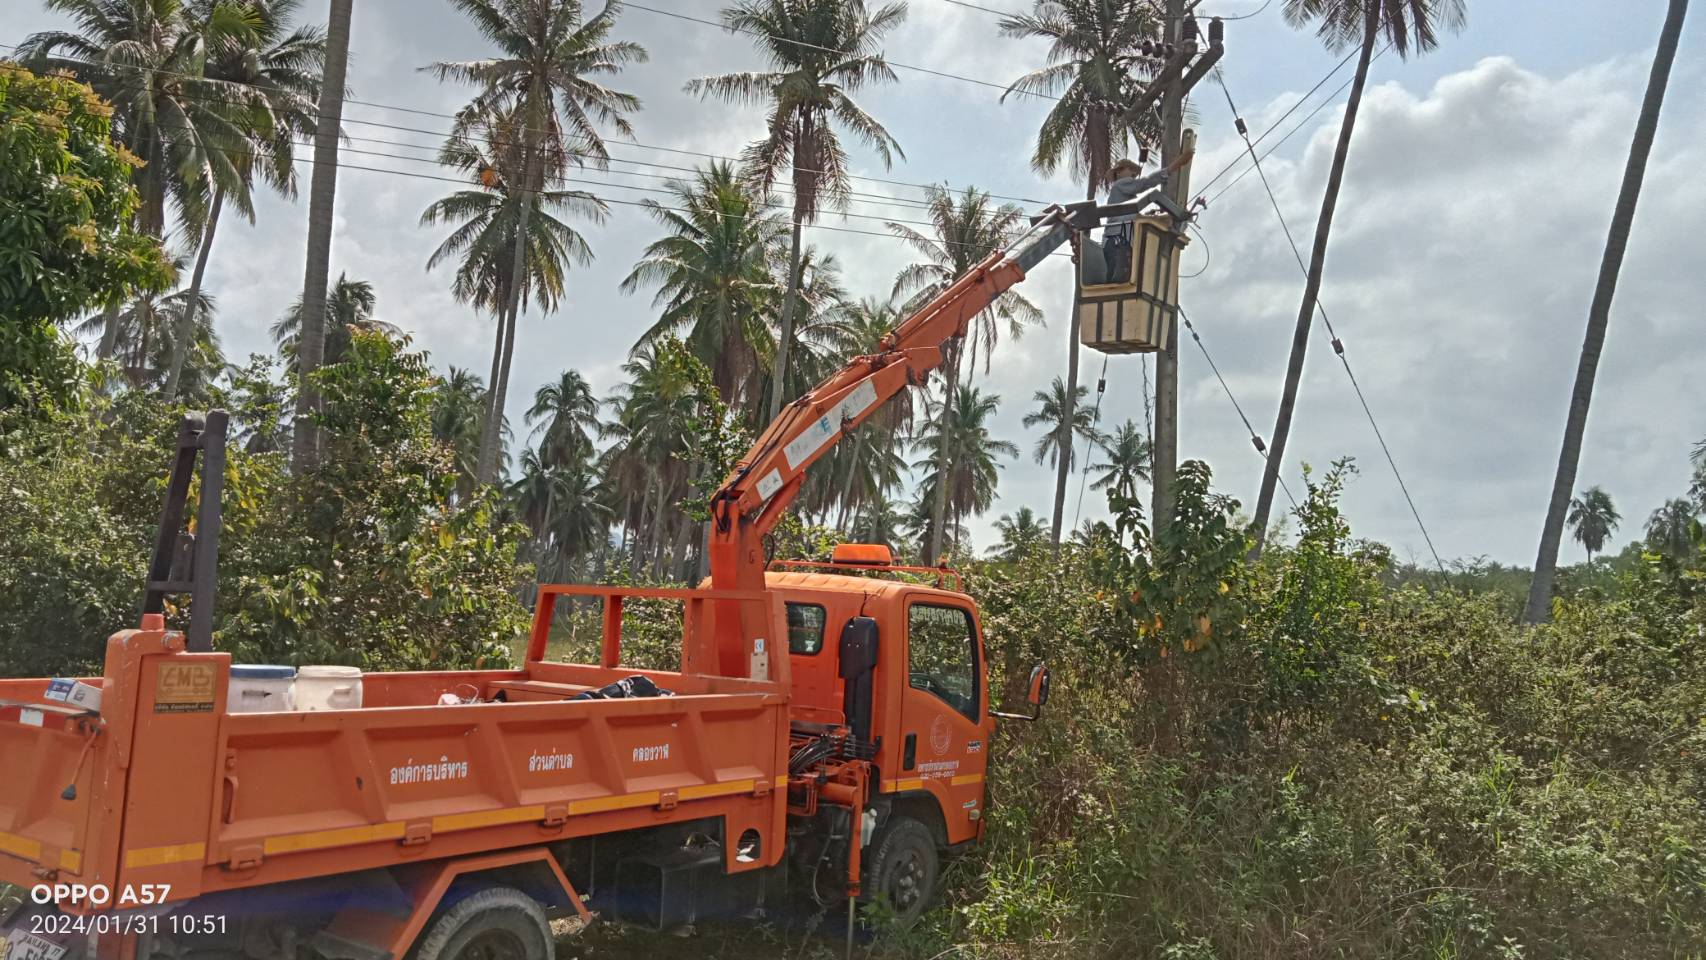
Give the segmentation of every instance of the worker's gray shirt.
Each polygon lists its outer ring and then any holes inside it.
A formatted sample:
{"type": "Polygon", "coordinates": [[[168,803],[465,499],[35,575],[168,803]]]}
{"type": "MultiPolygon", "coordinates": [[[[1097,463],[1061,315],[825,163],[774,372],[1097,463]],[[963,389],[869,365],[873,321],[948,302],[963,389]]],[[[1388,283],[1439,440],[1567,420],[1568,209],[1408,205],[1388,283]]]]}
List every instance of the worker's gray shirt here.
{"type": "MultiPolygon", "coordinates": [[[[1113,205],[1132,201],[1153,189],[1165,185],[1168,180],[1167,170],[1160,170],[1148,175],[1137,177],[1124,177],[1113,181],[1109,188],[1107,205],[1113,205]]],[[[1106,223],[1109,231],[1117,229],[1122,234],[1129,234],[1129,225],[1136,215],[1131,212],[1108,216],[1106,223]]]]}

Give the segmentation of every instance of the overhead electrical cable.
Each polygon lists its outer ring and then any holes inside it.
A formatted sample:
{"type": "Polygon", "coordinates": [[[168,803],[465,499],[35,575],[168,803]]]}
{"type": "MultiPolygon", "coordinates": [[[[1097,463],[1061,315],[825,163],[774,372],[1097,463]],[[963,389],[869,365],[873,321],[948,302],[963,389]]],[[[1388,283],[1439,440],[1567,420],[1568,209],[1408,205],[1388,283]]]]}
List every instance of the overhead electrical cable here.
{"type": "MultiPolygon", "coordinates": [[[[1317,294],[1311,311],[1320,317],[1329,335],[1334,352],[1340,361],[1423,538],[1443,578],[1449,583],[1450,577],[1385,438],[1350,364],[1342,339],[1336,334],[1325,307],[1317,294]]],[[[1307,280],[1309,271],[1296,241],[1248,136],[1247,130],[1224,79],[1220,77],[1220,84],[1237,128],[1244,140],[1249,154],[1300,269],[1307,280]]]]}

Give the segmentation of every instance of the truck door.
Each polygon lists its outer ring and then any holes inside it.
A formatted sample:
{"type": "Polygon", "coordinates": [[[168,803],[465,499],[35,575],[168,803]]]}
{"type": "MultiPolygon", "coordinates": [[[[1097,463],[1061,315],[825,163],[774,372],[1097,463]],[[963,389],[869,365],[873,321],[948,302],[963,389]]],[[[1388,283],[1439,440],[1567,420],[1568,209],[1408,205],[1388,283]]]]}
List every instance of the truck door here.
{"type": "Polygon", "coordinates": [[[906,619],[908,684],[903,694],[901,789],[922,787],[937,797],[941,804],[950,843],[974,837],[982,814],[990,723],[987,717],[981,646],[972,610],[945,600],[918,598],[908,603],[906,619]]]}

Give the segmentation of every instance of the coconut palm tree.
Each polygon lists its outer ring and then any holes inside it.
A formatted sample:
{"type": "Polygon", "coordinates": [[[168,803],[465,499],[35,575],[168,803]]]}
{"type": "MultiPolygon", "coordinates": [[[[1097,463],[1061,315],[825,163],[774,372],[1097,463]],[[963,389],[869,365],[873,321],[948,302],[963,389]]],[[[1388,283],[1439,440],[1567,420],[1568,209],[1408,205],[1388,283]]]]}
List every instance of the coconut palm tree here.
{"type": "Polygon", "coordinates": [[[1118,427],[1103,445],[1107,462],[1095,464],[1090,471],[1098,476],[1091,484],[1092,489],[1101,490],[1113,489],[1123,491],[1134,491],[1139,482],[1149,482],[1151,478],[1151,449],[1149,440],[1136,423],[1128,419],[1118,427]]]}
{"type": "Polygon", "coordinates": [[[1609,494],[1600,487],[1596,486],[1583,491],[1578,497],[1572,500],[1568,520],[1575,539],[1582,544],[1587,552],[1590,565],[1594,554],[1602,551],[1606,541],[1617,528],[1621,519],[1609,494]]]}
{"type": "MultiPolygon", "coordinates": [[[[241,101],[231,105],[241,112],[244,141],[222,146],[241,175],[240,189],[229,195],[239,213],[254,223],[253,183],[259,177],[287,199],[296,196],[295,148],[298,138],[308,137],[315,128],[320,75],[325,61],[325,42],[317,27],[289,28],[300,0],[257,0],[235,13],[226,0],[191,0],[187,7],[190,22],[207,38],[206,76],[229,83],[241,101]],[[220,21],[240,16],[243,29],[220,29],[220,21]]],[[[195,301],[202,288],[218,224],[228,196],[226,184],[197,181],[190,184],[200,228],[199,250],[189,289],[191,308],[182,319],[186,331],[195,327],[195,301]],[[201,197],[211,186],[212,198],[203,205],[201,197]]],[[[168,400],[176,396],[185,352],[175,351],[163,391],[168,400]]],[[[187,335],[174,339],[175,345],[191,342],[187,335]]]]}
{"type": "Polygon", "coordinates": [[[1441,31],[1458,32],[1465,23],[1465,0],[1286,0],[1284,14],[1293,27],[1314,29],[1319,39],[1334,52],[1357,46],[1358,57],[1321,206],[1274,431],[1272,435],[1254,517],[1255,554],[1261,550],[1283,462],[1311,328],[1315,316],[1328,246],[1349,150],[1375,48],[1383,40],[1403,58],[1431,51],[1437,46],[1441,31]]]}
{"type": "Polygon", "coordinates": [[[1693,469],[1690,486],[1689,495],[1701,510],[1706,511],[1706,440],[1702,440],[1694,446],[1691,456],[1690,462],[1693,469]]]}
{"type": "Polygon", "coordinates": [[[558,579],[569,563],[587,553],[603,538],[609,517],[590,449],[579,451],[566,462],[553,463],[538,450],[528,449],[522,453],[519,475],[508,490],[523,521],[533,532],[536,548],[535,562],[542,582],[558,579]]]}
{"type": "Polygon", "coordinates": [[[686,92],[745,105],[764,105],[768,115],[766,134],[746,149],[744,159],[751,177],[767,196],[786,174],[792,188],[793,216],[788,283],[783,302],[779,341],[773,364],[767,422],[778,415],[789,380],[787,372],[796,316],[802,226],[814,221],[823,205],[844,211],[849,196],[848,163],[838,126],[875,151],[886,169],[903,153],[897,141],[853,100],[853,95],[870,84],[897,80],[881,54],[881,38],[905,19],[906,5],[897,1],[869,11],[864,0],[737,0],[721,14],[726,28],[754,37],[772,70],[735,73],[689,80],[686,92]]]}
{"type": "Polygon", "coordinates": [[[1673,560],[1682,560],[1695,551],[1702,540],[1702,528],[1695,505],[1688,498],[1675,498],[1668,501],[1650,515],[1646,528],[1647,543],[1650,549],[1673,560]]]}
{"type": "MultiPolygon", "coordinates": [[[[1016,80],[1002,96],[1040,94],[1057,98],[1038,131],[1031,164],[1040,174],[1051,175],[1064,166],[1085,183],[1086,199],[1095,199],[1114,162],[1127,153],[1132,144],[1147,145],[1158,141],[1159,125],[1150,114],[1135,115],[1119,106],[1134,101],[1153,72],[1153,60],[1143,52],[1143,43],[1158,40],[1162,26],[1153,0],[1035,0],[1032,12],[1003,18],[999,29],[1008,37],[1045,40],[1049,46],[1046,65],[1016,80]]],[[[1057,458],[1056,488],[1052,514],[1051,541],[1057,549],[1062,537],[1070,458],[1057,458]]],[[[1068,346],[1067,403],[1075,407],[1079,379],[1080,341],[1076,323],[1066,323],[1068,346]]],[[[1073,439],[1063,428],[1059,446],[1070,451],[1073,439]]],[[[1062,423],[1076,418],[1070,409],[1062,423]]],[[[1077,313],[1075,291],[1072,317],[1077,313]]]]}
{"type": "Polygon", "coordinates": [[[292,462],[297,473],[305,473],[318,465],[319,433],[311,415],[320,408],[319,394],[312,374],[322,364],[326,325],[326,303],[323,296],[328,287],[341,127],[350,43],[350,31],[354,0],[329,0],[325,61],[316,116],[308,221],[301,328],[304,349],[298,355],[298,384],[294,422],[292,462]]]}
{"type": "MultiPolygon", "coordinates": [[[[606,87],[600,79],[618,74],[624,66],[646,61],[646,50],[636,43],[609,39],[621,7],[614,0],[593,16],[586,18],[581,0],[451,0],[499,50],[495,56],[474,61],[440,62],[429,68],[439,79],[469,83],[478,88],[473,101],[459,114],[458,133],[502,119],[513,127],[512,157],[497,169],[508,179],[507,198],[515,221],[509,277],[524,278],[529,270],[529,220],[537,209],[533,201],[562,170],[556,158],[572,155],[565,144],[572,137],[577,144],[574,153],[601,167],[609,161],[601,124],[628,138],[634,134],[626,115],[641,108],[638,97],[606,87]]],[[[525,280],[506,284],[501,320],[505,327],[504,361],[492,389],[492,414],[482,444],[479,474],[483,482],[492,482],[497,472],[498,423],[506,402],[509,364],[525,280]]]]}
{"type": "MultiPolygon", "coordinates": [[[[491,383],[506,378],[514,350],[505,314],[513,266],[513,247],[522,208],[511,199],[516,133],[514,117],[495,117],[472,125],[450,137],[440,151],[439,162],[468,176],[472,185],[430,204],[419,220],[424,227],[451,223],[456,228],[435,250],[426,264],[429,271],[450,260],[457,264],[451,290],[457,301],[490,313],[497,319],[490,374],[491,383]]],[[[532,302],[552,311],[565,293],[568,264],[588,265],[593,260],[590,245],[565,219],[571,215],[602,223],[609,212],[606,204],[586,191],[553,189],[530,192],[527,228],[531,235],[519,301],[524,308],[532,302]]],[[[547,167],[557,170],[583,161],[574,151],[550,152],[547,167]]]]}
{"type": "Polygon", "coordinates": [[[602,432],[603,424],[599,415],[604,402],[594,396],[590,386],[578,371],[567,370],[561,373],[557,381],[543,385],[535,392],[533,404],[525,414],[525,422],[534,428],[534,436],[540,436],[539,455],[548,464],[562,466],[591,455],[593,451],[592,437],[602,432]]]}
{"type": "MultiPolygon", "coordinates": [[[[144,293],[116,314],[116,336],[112,355],[129,384],[135,388],[158,387],[166,380],[172,357],[180,355],[191,359],[180,368],[180,381],[186,368],[193,391],[199,395],[225,365],[212,324],[217,302],[211,295],[192,291],[186,288],[169,292],[144,293]],[[194,303],[196,319],[190,326],[190,345],[180,352],[177,341],[185,332],[185,319],[194,303]]],[[[79,335],[91,335],[103,331],[107,325],[104,315],[95,314],[75,327],[79,335]]],[[[180,271],[186,265],[181,257],[175,262],[180,271]]]]}
{"type": "MultiPolygon", "coordinates": [[[[994,206],[987,194],[970,187],[957,196],[944,187],[927,188],[928,218],[933,225],[934,236],[927,236],[905,224],[889,223],[887,228],[915,249],[923,257],[897,274],[893,296],[907,298],[905,309],[921,307],[979,263],[1003,248],[1012,234],[1026,224],[1024,212],[1012,204],[994,206]]],[[[975,318],[968,331],[974,349],[981,342],[986,360],[993,352],[1003,321],[1012,337],[1020,336],[1026,326],[1043,322],[1041,312],[1029,300],[1010,288],[975,318]]],[[[945,534],[946,488],[937,488],[930,529],[937,541],[920,544],[927,562],[933,562],[941,550],[940,535],[945,534]]],[[[960,382],[962,343],[947,344],[943,379],[945,393],[951,393],[960,382]]],[[[943,417],[950,413],[951,405],[937,407],[943,417]]],[[[949,429],[945,421],[936,425],[939,433],[949,429]]]]}
{"type": "Polygon", "coordinates": [[[660,569],[671,529],[687,519],[675,505],[685,495],[688,478],[686,467],[688,440],[684,431],[697,403],[692,384],[679,365],[668,361],[669,340],[637,347],[623,367],[627,381],[617,388],[615,401],[616,417],[610,428],[613,461],[606,474],[617,484],[624,504],[623,521],[634,534],[630,560],[632,572],[637,572],[640,562],[648,555],[655,571],[660,569]]]}
{"type": "Polygon", "coordinates": [[[643,201],[650,215],[669,233],[651,244],[620,287],[626,293],[654,286],[653,306],[660,311],[657,321],[640,337],[636,347],[666,337],[681,337],[690,351],[711,369],[713,383],[725,401],[735,406],[758,405],[754,394],[767,346],[766,316],[778,288],[770,266],[777,256],[786,230],[779,216],[759,203],[727,163],[713,162],[689,180],[667,180],[668,202],[643,201]]]}
{"type": "Polygon", "coordinates": [[[1569,491],[1574,486],[1597,369],[1609,322],[1612,303],[1633,226],[1633,222],[1687,10],[1687,0],[1670,0],[1667,16],[1659,38],[1642,106],[1637,120],[1619,196],[1615,206],[1589,316],[1567,418],[1560,457],[1544,525],[1523,620],[1536,624],[1550,617],[1551,591],[1569,491]]]}
{"type": "MultiPolygon", "coordinates": [[[[960,386],[952,393],[937,421],[946,427],[915,441],[914,447],[926,454],[913,465],[926,471],[920,485],[921,494],[946,504],[945,522],[938,528],[934,506],[929,523],[931,539],[939,543],[947,531],[941,528],[959,524],[966,516],[980,515],[993,505],[999,478],[999,457],[1016,457],[1020,449],[1013,443],[993,437],[990,425],[999,407],[999,395],[985,394],[972,387],[960,386]]],[[[939,547],[926,554],[925,564],[934,564],[940,557],[939,547]]]]}
{"type": "MultiPolygon", "coordinates": [[[[1039,465],[1055,466],[1063,452],[1060,440],[1066,432],[1061,428],[1063,420],[1071,416],[1071,432],[1090,446],[1103,445],[1108,439],[1096,426],[1092,410],[1082,404],[1088,393],[1087,387],[1079,386],[1071,400],[1067,400],[1067,388],[1061,377],[1056,376],[1049,391],[1035,391],[1033,398],[1039,406],[1024,417],[1023,424],[1028,428],[1041,424],[1047,426],[1047,430],[1036,442],[1033,452],[1034,461],[1039,465]]],[[[1063,453],[1069,460],[1075,456],[1073,448],[1068,444],[1063,453]]]]}
{"type": "Polygon", "coordinates": [[[1010,562],[1017,561],[1046,542],[1048,535],[1040,520],[1029,506],[1024,506],[1013,515],[1004,515],[993,524],[1000,537],[1000,543],[990,549],[990,553],[999,559],[1010,562]]]}
{"type": "MultiPolygon", "coordinates": [[[[370,281],[349,280],[345,274],[341,274],[324,297],[325,311],[324,331],[320,351],[325,365],[339,362],[349,347],[351,330],[383,333],[390,338],[398,338],[404,333],[398,326],[375,319],[376,294],[370,281]]],[[[270,332],[282,356],[297,359],[301,352],[301,333],[304,323],[305,306],[300,297],[272,326],[270,332]]]]}
{"type": "MultiPolygon", "coordinates": [[[[865,505],[886,499],[887,492],[898,487],[907,468],[901,452],[910,436],[913,417],[912,393],[902,390],[830,453],[825,468],[807,477],[808,488],[821,482],[825,499],[838,503],[837,530],[862,521],[865,505]]],[[[815,338],[822,344],[824,366],[836,369],[856,357],[878,353],[881,341],[903,318],[893,302],[868,298],[857,302],[842,302],[833,309],[833,318],[815,338]]]]}
{"type": "MultiPolygon", "coordinates": [[[[248,95],[233,83],[204,74],[208,51],[220,47],[231,33],[251,33],[250,18],[236,5],[224,5],[220,15],[197,25],[182,0],[44,0],[47,10],[69,16],[77,29],[40,32],[27,37],[17,50],[19,60],[36,72],[64,71],[89,84],[114,110],[114,137],[144,162],[133,175],[141,199],[136,214],[136,229],[155,238],[164,237],[169,198],[178,198],[182,212],[188,185],[210,185],[239,190],[244,179],[233,147],[248,141],[245,113],[235,106],[248,95]]],[[[112,357],[116,344],[118,307],[106,311],[99,357],[112,357]]]]}
{"type": "Polygon", "coordinates": [[[849,530],[849,537],[858,542],[884,544],[891,546],[897,556],[903,553],[903,540],[907,519],[900,505],[888,496],[887,491],[879,491],[876,495],[863,503],[849,530]]]}
{"type": "Polygon", "coordinates": [[[474,490],[479,444],[487,406],[486,391],[480,378],[467,370],[451,366],[436,388],[431,417],[431,426],[433,438],[451,448],[458,477],[458,497],[466,497],[474,490]]]}

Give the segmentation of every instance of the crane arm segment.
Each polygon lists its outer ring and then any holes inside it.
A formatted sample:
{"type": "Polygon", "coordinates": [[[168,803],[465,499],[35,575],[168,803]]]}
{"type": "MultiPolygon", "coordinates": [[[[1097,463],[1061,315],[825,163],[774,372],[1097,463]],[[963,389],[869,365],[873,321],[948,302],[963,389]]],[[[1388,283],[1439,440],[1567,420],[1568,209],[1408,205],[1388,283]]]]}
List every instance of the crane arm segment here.
{"type": "Polygon", "coordinates": [[[756,442],[712,499],[710,550],[711,583],[720,588],[763,588],[762,539],[779,521],[799,492],[806,470],[845,436],[880,410],[884,402],[908,387],[922,385],[928,374],[943,362],[943,347],[954,338],[964,336],[971,321],[1081,228],[1070,210],[1052,206],[1008,249],[991,255],[895,327],[880,343],[880,352],[856,358],[809,392],[790,403],[756,442]]]}

